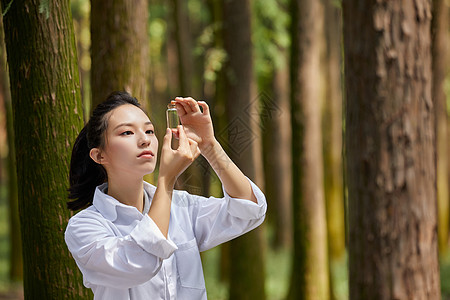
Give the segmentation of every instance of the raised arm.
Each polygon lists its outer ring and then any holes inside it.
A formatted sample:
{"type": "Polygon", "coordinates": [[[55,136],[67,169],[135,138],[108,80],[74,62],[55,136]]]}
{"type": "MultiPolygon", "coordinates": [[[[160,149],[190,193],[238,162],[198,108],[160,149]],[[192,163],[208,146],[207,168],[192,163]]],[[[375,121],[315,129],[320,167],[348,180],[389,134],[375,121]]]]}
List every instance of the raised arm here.
{"type": "Polygon", "coordinates": [[[211,118],[209,108],[206,102],[202,101],[197,101],[191,98],[185,98],[177,97],[175,100],[178,113],[188,136],[197,142],[202,155],[206,158],[220,179],[225,190],[231,197],[250,200],[256,203],[257,201],[252,189],[251,185],[245,176],[229,157],[215,137],[211,118]],[[203,111],[199,110],[201,106],[203,111]]]}
{"type": "Polygon", "coordinates": [[[162,233],[167,238],[169,226],[171,203],[174,185],[177,178],[192,162],[199,154],[197,144],[194,140],[188,138],[185,133],[183,128],[179,125],[178,129],[179,139],[179,146],[175,151],[171,147],[172,132],[168,128],[164,139],[160,162],[160,168],[157,188],[154,195],[150,209],[148,213],[151,219],[155,222],[162,233]]]}

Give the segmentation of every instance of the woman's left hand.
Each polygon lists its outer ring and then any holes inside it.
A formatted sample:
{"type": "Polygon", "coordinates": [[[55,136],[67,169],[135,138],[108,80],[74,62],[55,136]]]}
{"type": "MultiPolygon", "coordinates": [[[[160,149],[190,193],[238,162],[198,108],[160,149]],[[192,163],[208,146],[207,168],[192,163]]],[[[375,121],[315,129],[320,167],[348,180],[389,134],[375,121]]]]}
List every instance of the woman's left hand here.
{"type": "Polygon", "coordinates": [[[190,97],[185,98],[181,97],[176,97],[174,101],[176,105],[177,113],[184,128],[187,136],[197,142],[200,151],[215,141],[214,132],[212,121],[207,103],[203,101],[197,101],[190,97]],[[203,112],[199,109],[201,105],[203,112]]]}

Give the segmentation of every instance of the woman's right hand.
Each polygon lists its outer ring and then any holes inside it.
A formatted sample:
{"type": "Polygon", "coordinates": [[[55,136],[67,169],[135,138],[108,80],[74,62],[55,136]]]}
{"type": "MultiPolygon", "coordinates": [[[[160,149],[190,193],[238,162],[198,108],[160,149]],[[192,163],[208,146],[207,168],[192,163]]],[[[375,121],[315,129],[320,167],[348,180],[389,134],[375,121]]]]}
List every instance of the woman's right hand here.
{"type": "Polygon", "coordinates": [[[168,128],[164,137],[160,161],[159,173],[159,177],[158,181],[163,180],[172,186],[174,185],[177,178],[200,154],[197,142],[187,137],[184,128],[180,124],[177,128],[179,138],[178,141],[178,148],[174,150],[171,146],[172,136],[172,130],[168,128]]]}

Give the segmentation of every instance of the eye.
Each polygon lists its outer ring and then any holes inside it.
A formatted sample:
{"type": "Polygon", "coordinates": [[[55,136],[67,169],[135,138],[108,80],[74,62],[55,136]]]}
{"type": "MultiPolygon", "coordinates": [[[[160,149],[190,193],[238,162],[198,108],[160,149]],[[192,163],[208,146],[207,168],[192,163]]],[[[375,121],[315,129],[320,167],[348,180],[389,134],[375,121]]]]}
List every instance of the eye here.
{"type": "Polygon", "coordinates": [[[150,129],[146,131],[146,134],[155,134],[154,130],[152,129],[150,129]]]}
{"type": "Polygon", "coordinates": [[[120,134],[121,135],[126,136],[127,135],[131,135],[134,133],[131,131],[126,131],[120,134]]]}

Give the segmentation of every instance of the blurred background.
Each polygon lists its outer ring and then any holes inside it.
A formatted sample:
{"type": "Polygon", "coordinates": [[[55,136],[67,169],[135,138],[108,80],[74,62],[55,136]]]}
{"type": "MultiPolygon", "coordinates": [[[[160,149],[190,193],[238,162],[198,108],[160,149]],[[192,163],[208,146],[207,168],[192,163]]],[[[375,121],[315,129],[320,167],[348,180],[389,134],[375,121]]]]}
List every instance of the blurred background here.
{"type": "MultiPolygon", "coordinates": [[[[112,90],[127,90],[141,102],[155,125],[159,139],[164,134],[166,123],[165,111],[168,103],[177,96],[187,96],[206,101],[210,106],[217,138],[240,168],[264,190],[269,204],[265,224],[246,237],[202,253],[208,299],[239,299],[238,294],[248,293],[250,299],[301,299],[295,295],[297,275],[308,271],[329,294],[321,299],[345,300],[349,298],[346,231],[346,190],[343,143],[344,131],[344,81],[342,18],[342,4],[340,0],[311,1],[311,11],[305,11],[307,22],[298,25],[299,13],[288,0],[223,1],[219,0],[145,0],[127,1],[72,0],[70,4],[76,44],[83,117],[87,120],[93,107],[104,99],[112,90]],[[300,249],[314,243],[319,263],[315,271],[298,269],[293,259],[294,243],[300,249]],[[308,132],[302,133],[302,126],[291,119],[299,114],[294,97],[305,90],[310,91],[313,101],[303,112],[310,112],[311,124],[308,132]],[[307,218],[299,206],[305,198],[310,199],[309,207],[313,220],[309,222],[310,232],[303,240],[294,238],[294,215],[307,218]],[[299,133],[305,144],[314,145],[312,161],[295,160],[299,133]],[[296,68],[315,68],[305,75],[310,86],[299,92],[292,75],[296,68]],[[300,192],[299,182],[292,181],[300,176],[314,180],[309,194],[300,192]],[[292,50],[306,53],[304,62],[298,62],[292,50]]],[[[22,255],[14,156],[11,99],[6,83],[8,77],[3,29],[1,33],[0,148],[0,299],[23,299],[22,255]]],[[[450,299],[450,257],[448,249],[449,221],[449,185],[450,163],[447,159],[448,148],[440,148],[437,163],[440,171],[438,178],[439,246],[441,287],[443,299],[450,299]]],[[[177,187],[196,194],[222,196],[221,185],[216,175],[203,159],[199,158],[178,180],[177,187]]],[[[443,104],[437,128],[438,145],[449,144],[450,84],[448,57],[440,54],[437,64],[444,66],[443,81],[443,104]]],[[[448,45],[450,24],[448,20],[449,1],[436,1],[444,20],[439,28],[440,38],[448,45]]],[[[41,0],[38,11],[43,15],[60,8],[41,0]]],[[[145,178],[152,184],[157,184],[157,171],[145,178]]],[[[3,11],[8,7],[9,1],[3,1],[3,11]]]]}

